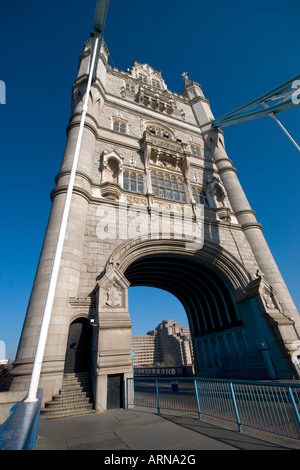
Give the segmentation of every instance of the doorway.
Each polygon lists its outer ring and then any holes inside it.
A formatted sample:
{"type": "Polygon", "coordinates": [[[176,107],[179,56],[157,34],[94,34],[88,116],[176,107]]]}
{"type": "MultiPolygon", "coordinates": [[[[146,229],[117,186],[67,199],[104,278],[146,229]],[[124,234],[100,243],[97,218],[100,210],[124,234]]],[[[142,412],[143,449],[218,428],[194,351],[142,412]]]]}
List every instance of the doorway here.
{"type": "Polygon", "coordinates": [[[108,375],[107,382],[108,380],[107,387],[107,409],[110,409],[123,408],[123,389],[124,375],[122,374],[111,374],[113,375],[108,375]]]}
{"type": "Polygon", "coordinates": [[[89,372],[91,365],[91,348],[92,332],[92,328],[89,323],[84,317],[77,319],[70,325],[68,339],[66,355],[64,372],[65,374],[85,372],[89,372]]]}

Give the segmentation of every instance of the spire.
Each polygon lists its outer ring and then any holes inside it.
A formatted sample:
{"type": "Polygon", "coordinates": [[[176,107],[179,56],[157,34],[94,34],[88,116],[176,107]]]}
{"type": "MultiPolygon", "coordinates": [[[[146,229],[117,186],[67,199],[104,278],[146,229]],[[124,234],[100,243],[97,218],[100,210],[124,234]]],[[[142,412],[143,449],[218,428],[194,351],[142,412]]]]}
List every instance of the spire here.
{"type": "Polygon", "coordinates": [[[188,76],[187,72],[183,72],[182,75],[184,82],[184,86],[181,94],[182,96],[191,100],[195,98],[199,97],[203,99],[204,97],[203,90],[202,92],[202,87],[199,83],[191,81],[188,77],[188,76]]]}
{"type": "Polygon", "coordinates": [[[187,72],[183,72],[185,73],[182,73],[182,75],[184,82],[184,86],[185,86],[187,85],[189,81],[188,77],[187,72]]]}

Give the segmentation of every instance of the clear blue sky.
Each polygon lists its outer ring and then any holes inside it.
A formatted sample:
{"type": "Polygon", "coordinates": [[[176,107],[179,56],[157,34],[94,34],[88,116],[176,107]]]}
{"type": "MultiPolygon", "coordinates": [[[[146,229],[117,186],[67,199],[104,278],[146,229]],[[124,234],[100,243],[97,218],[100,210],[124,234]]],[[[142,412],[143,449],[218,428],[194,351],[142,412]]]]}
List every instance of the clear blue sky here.
{"type": "MultiPolygon", "coordinates": [[[[49,195],[54,186],[54,178],[59,170],[66,140],[65,131],[70,115],[70,101],[72,85],[77,74],[78,58],[93,26],[95,0],[54,0],[50,2],[18,0],[14,2],[0,2],[0,79],[6,83],[7,104],[0,106],[1,201],[0,337],[7,344],[7,356],[13,361],[21,331],[51,206],[49,195]]],[[[130,68],[134,60],[149,64],[161,72],[169,89],[180,94],[183,84],[181,73],[187,72],[190,79],[202,84],[204,93],[209,100],[215,117],[219,117],[268,91],[300,73],[299,38],[300,4],[298,0],[204,1],[154,0],[150,2],[111,0],[104,37],[111,54],[110,65],[122,70],[130,68]]],[[[252,207],[256,212],[258,221],[262,223],[265,236],[299,310],[300,307],[299,270],[299,177],[300,155],[273,120],[265,118],[224,129],[226,148],[252,207]]],[[[143,288],[130,288],[130,307],[134,334],[141,334],[153,328],[164,318],[185,322],[185,314],[176,299],[172,300],[164,295],[151,297],[146,303],[143,288]]],[[[300,143],[300,106],[278,116],[298,143],[300,143]]]]}

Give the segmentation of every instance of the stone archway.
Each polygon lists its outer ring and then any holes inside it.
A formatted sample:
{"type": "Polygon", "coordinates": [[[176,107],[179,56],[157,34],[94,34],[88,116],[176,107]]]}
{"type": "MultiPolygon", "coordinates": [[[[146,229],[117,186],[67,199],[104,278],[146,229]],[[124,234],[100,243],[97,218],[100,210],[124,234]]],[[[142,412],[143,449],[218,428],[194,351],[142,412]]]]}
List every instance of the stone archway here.
{"type": "MultiPolygon", "coordinates": [[[[131,286],[146,286],[155,287],[166,290],[177,297],[184,307],[187,315],[195,353],[196,365],[196,374],[206,376],[263,379],[275,378],[276,374],[272,363],[266,363],[262,354],[256,345],[260,336],[268,335],[267,325],[260,321],[259,328],[251,327],[243,309],[239,309],[239,304],[234,297],[232,289],[224,277],[218,271],[207,264],[181,254],[164,254],[147,255],[136,260],[128,266],[124,273],[131,286]]],[[[250,315],[258,315],[253,310],[250,315]]]]}
{"type": "Polygon", "coordinates": [[[109,377],[117,373],[123,374],[124,380],[132,375],[131,340],[131,324],[127,293],[128,287],[140,285],[161,288],[175,295],[181,302],[186,310],[197,360],[196,374],[216,377],[253,378],[273,379],[279,377],[291,377],[291,363],[284,354],[284,341],[279,336],[280,331],[272,320],[271,313],[284,322],[284,318],[276,306],[276,294],[268,290],[268,286],[258,274],[254,279],[231,254],[208,243],[196,252],[187,250],[185,240],[161,240],[135,239],[120,245],[107,262],[106,269],[98,282],[96,290],[98,301],[98,356],[97,360],[98,390],[98,409],[106,409],[107,397],[105,397],[109,377]],[[237,356],[244,359],[240,362],[233,360],[237,356]]]}

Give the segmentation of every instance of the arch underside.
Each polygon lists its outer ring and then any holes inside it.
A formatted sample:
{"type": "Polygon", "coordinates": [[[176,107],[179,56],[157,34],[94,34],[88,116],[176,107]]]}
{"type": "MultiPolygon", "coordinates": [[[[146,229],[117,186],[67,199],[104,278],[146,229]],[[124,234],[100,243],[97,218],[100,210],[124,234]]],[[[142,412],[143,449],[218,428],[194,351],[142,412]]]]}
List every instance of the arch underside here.
{"type": "Polygon", "coordinates": [[[142,286],[162,289],[174,295],[182,304],[186,312],[193,344],[196,374],[237,378],[266,378],[274,376],[274,368],[258,348],[260,338],[266,336],[279,364],[281,360],[273,337],[256,299],[248,296],[248,287],[253,281],[252,275],[230,252],[206,240],[201,248],[190,249],[185,240],[177,239],[154,239],[140,238],[130,240],[119,246],[109,258],[106,265],[105,273],[116,271],[127,280],[131,286],[142,286]]]}
{"type": "Polygon", "coordinates": [[[144,286],[160,288],[169,292],[178,298],[186,310],[192,334],[196,337],[208,334],[241,325],[241,320],[235,304],[234,299],[225,283],[215,271],[202,263],[196,262],[181,256],[168,255],[151,255],[140,258],[133,262],[126,270],[124,274],[132,286],[144,286]]]}
{"type": "Polygon", "coordinates": [[[248,348],[253,341],[246,333],[245,328],[233,290],[228,281],[218,270],[208,264],[187,256],[176,254],[151,254],[137,258],[126,268],[124,275],[132,286],[147,286],[165,290],[177,297],[185,309],[193,342],[195,366],[198,374],[239,378],[248,378],[254,376],[258,378],[268,378],[268,372],[260,354],[248,348]],[[251,358],[249,363],[248,356],[251,358]]]}

